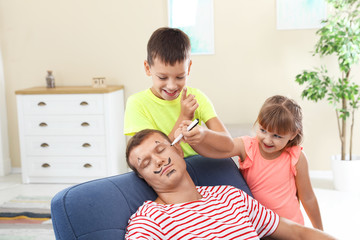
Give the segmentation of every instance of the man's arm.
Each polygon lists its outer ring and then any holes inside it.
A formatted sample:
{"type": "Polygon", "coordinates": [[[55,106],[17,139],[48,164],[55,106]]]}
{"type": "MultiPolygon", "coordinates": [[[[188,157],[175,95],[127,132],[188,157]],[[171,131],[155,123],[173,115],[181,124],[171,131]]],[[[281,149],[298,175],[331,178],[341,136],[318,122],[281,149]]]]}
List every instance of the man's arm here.
{"type": "Polygon", "coordinates": [[[260,237],[266,237],[265,239],[293,240],[334,240],[335,238],[318,229],[310,228],[303,226],[285,218],[280,217],[273,212],[272,210],[268,209],[262,205],[256,200],[252,198],[245,193],[240,190],[245,196],[244,202],[248,209],[250,219],[254,225],[257,229],[256,230],[260,237]],[[269,223],[277,223],[273,227],[269,228],[269,223]],[[259,219],[262,220],[259,225],[259,219]],[[266,213],[265,217],[261,216],[266,213]]]}
{"type": "Polygon", "coordinates": [[[291,239],[298,240],[330,240],[334,240],[335,238],[329,235],[324,232],[317,229],[311,228],[309,228],[293,222],[287,219],[281,217],[280,220],[279,224],[277,228],[273,234],[270,237],[274,239],[285,240],[293,240],[291,239]]]}

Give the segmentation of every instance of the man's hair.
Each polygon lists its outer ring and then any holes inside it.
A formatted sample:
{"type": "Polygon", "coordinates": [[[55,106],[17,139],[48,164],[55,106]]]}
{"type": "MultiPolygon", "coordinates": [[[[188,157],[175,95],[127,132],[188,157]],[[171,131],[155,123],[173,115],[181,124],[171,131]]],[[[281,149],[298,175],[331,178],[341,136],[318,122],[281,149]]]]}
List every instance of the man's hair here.
{"type": "Polygon", "coordinates": [[[126,160],[129,167],[138,175],[140,175],[139,174],[136,168],[130,163],[130,159],[129,158],[130,154],[133,149],[134,148],[138,146],[145,140],[152,135],[157,133],[164,137],[164,139],[169,140],[167,141],[171,142],[168,136],[162,132],[158,130],[152,129],[144,129],[135,134],[129,141],[127,145],[126,154],[126,160]]]}
{"type": "Polygon", "coordinates": [[[302,115],[302,111],[300,106],[293,100],[283,96],[276,95],[267,99],[260,110],[258,117],[255,123],[258,122],[260,126],[271,132],[275,132],[279,134],[297,133],[296,137],[293,140],[289,141],[286,147],[290,147],[298,145],[302,142],[303,134],[302,115]]]}
{"type": "Polygon", "coordinates": [[[152,66],[156,57],[163,63],[173,65],[177,62],[181,62],[190,58],[191,49],[191,45],[189,37],[185,33],[179,29],[166,27],[164,27],[156,30],[151,36],[148,42],[147,47],[147,61],[150,66],[152,66]]]}

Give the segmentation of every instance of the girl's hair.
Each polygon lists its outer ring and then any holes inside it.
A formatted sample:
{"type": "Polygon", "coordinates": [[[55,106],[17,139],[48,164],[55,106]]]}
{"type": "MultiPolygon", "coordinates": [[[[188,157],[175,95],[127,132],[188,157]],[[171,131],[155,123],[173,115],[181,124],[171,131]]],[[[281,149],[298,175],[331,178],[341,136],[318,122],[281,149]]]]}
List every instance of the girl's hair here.
{"type": "Polygon", "coordinates": [[[281,135],[285,134],[298,132],[294,139],[289,141],[285,147],[290,147],[298,145],[302,142],[303,135],[302,116],[302,111],[300,106],[293,100],[283,96],[276,95],[267,99],[260,110],[258,117],[255,123],[259,123],[261,127],[271,132],[275,132],[281,135]]]}

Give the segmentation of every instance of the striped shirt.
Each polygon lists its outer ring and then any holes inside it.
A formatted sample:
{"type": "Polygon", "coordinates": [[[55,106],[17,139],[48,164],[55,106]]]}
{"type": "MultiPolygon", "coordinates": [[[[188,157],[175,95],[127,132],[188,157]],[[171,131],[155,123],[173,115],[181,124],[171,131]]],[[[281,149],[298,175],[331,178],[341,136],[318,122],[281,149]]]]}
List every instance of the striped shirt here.
{"type": "Polygon", "coordinates": [[[279,223],[279,219],[278,215],[263,206],[244,192],[231,186],[212,186],[208,187],[197,187],[198,192],[204,197],[199,200],[185,203],[164,205],[156,203],[152,201],[146,201],[130,219],[126,234],[124,239],[157,239],[161,240],[168,239],[258,239],[262,237],[271,235],[276,229],[279,223]]]}

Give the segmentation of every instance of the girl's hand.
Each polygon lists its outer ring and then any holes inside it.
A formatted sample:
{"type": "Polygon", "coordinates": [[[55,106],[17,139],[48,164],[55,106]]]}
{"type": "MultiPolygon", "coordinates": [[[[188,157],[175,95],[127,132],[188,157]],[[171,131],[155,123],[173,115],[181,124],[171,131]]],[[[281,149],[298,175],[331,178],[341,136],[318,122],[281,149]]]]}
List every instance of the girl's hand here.
{"type": "Polygon", "coordinates": [[[195,111],[198,107],[199,105],[196,100],[194,95],[191,94],[187,95],[187,88],[185,87],[184,86],[181,98],[181,110],[180,115],[182,115],[184,120],[185,119],[188,120],[192,120],[194,117],[195,111]]]}
{"type": "Polygon", "coordinates": [[[198,125],[191,130],[189,131],[187,131],[188,126],[193,122],[189,120],[185,120],[180,124],[179,129],[181,129],[181,133],[183,134],[183,141],[191,145],[192,146],[194,146],[202,142],[205,137],[205,133],[204,128],[198,125]]]}

